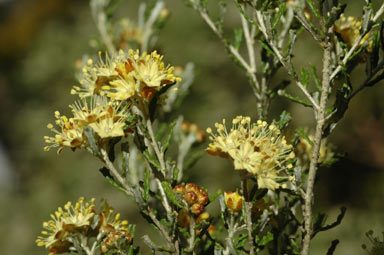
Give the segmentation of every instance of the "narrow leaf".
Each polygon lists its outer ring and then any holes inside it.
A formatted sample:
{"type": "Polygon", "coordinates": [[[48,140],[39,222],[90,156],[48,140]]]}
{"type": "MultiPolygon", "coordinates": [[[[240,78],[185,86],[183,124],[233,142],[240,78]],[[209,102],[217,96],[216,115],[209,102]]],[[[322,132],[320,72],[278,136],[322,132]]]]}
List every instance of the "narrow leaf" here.
{"type": "Polygon", "coordinates": [[[288,124],[292,118],[289,112],[288,112],[284,110],[281,114],[280,116],[279,125],[279,129],[281,130],[285,128],[288,124]]]}
{"type": "Polygon", "coordinates": [[[313,80],[317,89],[320,91],[322,90],[322,88],[320,80],[317,74],[317,70],[315,66],[313,65],[311,65],[311,72],[313,80]]]}
{"type": "Polygon", "coordinates": [[[182,205],[178,202],[176,197],[173,191],[171,186],[168,182],[164,181],[162,182],[162,186],[167,196],[173,204],[180,208],[182,208],[182,205]]]}
{"type": "Polygon", "coordinates": [[[147,149],[143,152],[143,154],[148,161],[150,163],[155,167],[158,169],[161,169],[161,166],[157,159],[152,155],[149,153],[147,149]]]}
{"type": "Polygon", "coordinates": [[[162,150],[164,153],[167,149],[169,145],[171,139],[173,135],[174,125],[175,127],[176,122],[174,121],[170,124],[169,128],[169,132],[168,135],[165,140],[163,144],[162,150]]]}
{"type": "Polygon", "coordinates": [[[222,194],[222,190],[220,189],[218,189],[215,193],[210,196],[209,197],[209,201],[212,202],[218,197],[222,194]]]}
{"type": "Polygon", "coordinates": [[[306,0],[307,3],[313,14],[318,18],[320,18],[320,13],[319,11],[315,6],[312,0],[306,0]]]}
{"type": "Polygon", "coordinates": [[[272,23],[272,28],[275,29],[275,28],[279,22],[281,17],[283,14],[284,13],[286,4],[284,2],[280,4],[278,8],[278,12],[274,17],[272,23]]]}
{"type": "Polygon", "coordinates": [[[304,138],[312,147],[314,145],[310,138],[308,136],[306,132],[303,128],[300,128],[296,129],[296,135],[297,133],[300,137],[304,138]]]}
{"type": "Polygon", "coordinates": [[[265,42],[261,40],[259,40],[260,45],[271,55],[275,56],[275,54],[268,44],[265,42]]]}
{"type": "Polygon", "coordinates": [[[146,171],[144,173],[143,190],[144,191],[143,194],[143,198],[145,202],[148,202],[149,198],[149,193],[150,187],[149,183],[150,179],[150,172],[147,168],[146,171]]]}
{"type": "Polygon", "coordinates": [[[307,87],[309,82],[309,74],[308,70],[303,67],[301,69],[301,81],[304,86],[307,87]]]}
{"type": "Polygon", "coordinates": [[[243,31],[240,27],[239,29],[235,29],[234,32],[234,47],[237,49],[239,49],[241,45],[243,38],[243,31]]]}
{"type": "Polygon", "coordinates": [[[312,104],[309,102],[300,98],[289,94],[284,90],[279,90],[278,93],[278,95],[283,96],[292,101],[300,104],[307,107],[312,107],[312,104]]]}

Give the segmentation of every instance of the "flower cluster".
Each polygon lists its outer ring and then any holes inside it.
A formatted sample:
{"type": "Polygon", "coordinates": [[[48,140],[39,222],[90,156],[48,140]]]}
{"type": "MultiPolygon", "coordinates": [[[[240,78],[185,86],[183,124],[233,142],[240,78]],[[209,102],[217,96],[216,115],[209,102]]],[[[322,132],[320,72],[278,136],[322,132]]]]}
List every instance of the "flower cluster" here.
{"type": "MultiPolygon", "coordinates": [[[[343,40],[347,45],[350,49],[354,44],[360,37],[360,32],[362,25],[362,23],[361,18],[351,17],[352,16],[346,17],[345,18],[344,14],[341,14],[339,20],[336,21],[335,24],[334,28],[336,32],[338,32],[341,36],[343,40]]],[[[364,46],[362,45],[367,45],[366,51],[371,52],[372,52],[372,46],[373,42],[374,41],[370,40],[371,34],[371,33],[367,33],[359,43],[359,47],[364,46]]]]}
{"type": "Polygon", "coordinates": [[[281,136],[280,130],[273,124],[269,125],[264,121],[259,120],[257,123],[251,123],[250,117],[237,116],[232,122],[232,128],[228,131],[225,125],[225,119],[222,124],[216,123],[217,134],[213,133],[211,128],[206,129],[209,134],[211,142],[206,150],[212,155],[217,155],[228,158],[233,162],[235,170],[245,170],[248,174],[256,177],[259,188],[266,188],[274,190],[280,187],[279,181],[282,181],[288,178],[294,178],[288,176],[286,169],[292,169],[295,156],[292,145],[288,145],[284,136],[281,136]]]}
{"type": "Polygon", "coordinates": [[[201,188],[197,185],[192,183],[189,183],[185,185],[176,185],[173,190],[178,196],[178,197],[188,205],[190,211],[195,215],[200,215],[204,210],[205,205],[208,203],[209,199],[207,192],[203,189],[201,188]]]}
{"type": "Polygon", "coordinates": [[[140,97],[147,100],[152,98],[154,94],[165,86],[182,80],[173,74],[174,67],[169,65],[166,66],[162,60],[163,56],[154,51],[150,54],[144,53],[140,54],[139,50],[133,51],[131,48],[127,53],[121,50],[117,54],[110,57],[106,56],[105,60],[102,59],[101,54],[99,54],[99,60],[96,64],[91,58],[83,68],[80,83],[83,87],[74,86],[70,93],[77,94],[81,97],[85,97],[95,95],[105,95],[114,100],[122,100],[133,99],[140,97]]]}
{"type": "Polygon", "coordinates": [[[112,232],[118,232],[127,233],[128,228],[127,227],[128,222],[119,220],[120,215],[114,213],[114,211],[106,202],[98,213],[95,208],[95,199],[91,199],[87,203],[82,196],[74,205],[70,202],[65,203],[64,210],[61,206],[54,214],[51,214],[51,220],[43,223],[44,230],[41,232],[42,236],[38,236],[36,243],[39,246],[44,246],[49,250],[50,254],[56,254],[66,252],[70,250],[70,248],[74,246],[76,238],[80,237],[87,238],[99,235],[106,236],[112,232]]]}
{"type": "Polygon", "coordinates": [[[86,127],[90,127],[97,134],[100,139],[122,136],[124,136],[125,119],[128,117],[127,109],[127,105],[119,102],[111,102],[106,100],[108,99],[98,96],[94,96],[87,99],[83,99],[70,106],[73,116],[70,118],[62,115],[57,110],[55,113],[57,129],[53,124],[48,124],[48,128],[55,133],[54,137],[45,136],[44,138],[46,143],[51,144],[43,148],[47,151],[54,147],[59,147],[58,152],[59,152],[65,147],[69,147],[73,150],[87,146],[87,138],[84,132],[86,127]]]}
{"type": "MultiPolygon", "coordinates": [[[[142,105],[138,102],[148,102],[154,95],[158,91],[163,87],[182,80],[173,74],[174,68],[171,66],[165,66],[162,56],[155,51],[150,54],[143,53],[140,56],[139,51],[130,50],[126,54],[123,50],[116,54],[103,60],[100,54],[98,63],[94,63],[92,59],[88,60],[86,65],[82,69],[82,78],[79,80],[82,87],[74,86],[70,93],[79,95],[81,100],[70,106],[73,116],[69,118],[60,114],[60,112],[55,112],[57,129],[52,124],[48,124],[48,128],[55,133],[54,137],[45,136],[44,139],[49,145],[44,148],[47,152],[51,147],[58,147],[58,153],[65,147],[69,147],[73,150],[86,147],[88,144],[87,137],[84,133],[86,127],[91,128],[97,135],[101,139],[125,136],[125,122],[129,115],[130,107],[134,104],[142,105]]],[[[141,110],[146,112],[146,108],[141,110]]]]}

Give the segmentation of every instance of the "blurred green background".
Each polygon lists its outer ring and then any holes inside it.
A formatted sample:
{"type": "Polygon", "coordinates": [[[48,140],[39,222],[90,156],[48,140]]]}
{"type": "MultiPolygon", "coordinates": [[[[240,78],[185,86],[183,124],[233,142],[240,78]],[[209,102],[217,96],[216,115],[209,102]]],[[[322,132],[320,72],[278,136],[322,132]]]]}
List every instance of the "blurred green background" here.
{"type": "MultiPolygon", "coordinates": [[[[54,151],[43,152],[43,136],[49,134],[46,124],[53,121],[53,111],[58,110],[66,112],[67,106],[77,99],[69,94],[71,87],[77,83],[74,76],[76,62],[85,54],[91,55],[96,53],[89,41],[97,37],[97,32],[92,21],[87,1],[71,0],[0,0],[0,205],[0,254],[47,254],[43,248],[36,247],[35,240],[41,229],[42,222],[48,220],[49,214],[69,200],[76,201],[80,196],[106,198],[129,222],[138,224],[136,240],[149,229],[147,224],[141,219],[133,203],[109,185],[98,171],[102,164],[85,151],[73,152],[66,150],[58,156],[54,151]]],[[[377,233],[384,230],[384,90],[382,82],[374,88],[364,91],[352,101],[349,111],[328,140],[337,146],[337,151],[347,153],[346,157],[331,168],[321,168],[316,186],[316,212],[327,211],[331,220],[336,218],[340,206],[347,206],[347,213],[342,225],[326,234],[319,234],[313,242],[312,254],[325,254],[330,242],[337,237],[341,242],[335,254],[364,254],[360,244],[368,242],[363,233],[372,228],[377,233]]],[[[195,122],[203,129],[224,118],[230,119],[237,115],[249,115],[256,118],[255,100],[247,80],[240,69],[230,60],[222,45],[194,11],[183,4],[181,0],[167,0],[167,6],[172,14],[161,34],[157,45],[165,57],[165,61],[174,65],[183,65],[191,61],[196,66],[196,80],[180,111],[187,120],[195,122]]],[[[209,188],[212,193],[218,188],[235,190],[238,185],[238,180],[229,163],[207,155],[202,158],[189,174],[195,183],[209,188]]],[[[276,118],[284,107],[295,117],[291,127],[305,126],[312,128],[313,119],[307,109],[291,104],[284,99],[278,98],[273,103],[270,118],[276,118]]],[[[305,33],[295,48],[296,63],[305,65],[311,63],[321,66],[321,51],[305,33]]],[[[117,18],[127,16],[135,19],[139,0],[123,1],[117,12],[117,18]]],[[[346,11],[348,15],[360,16],[363,1],[350,0],[346,11]]],[[[228,12],[226,23],[230,27],[236,26],[239,20],[235,10],[228,12]]],[[[362,79],[363,68],[353,74],[353,81],[357,82],[362,79]]],[[[282,70],[278,75],[279,79],[287,74],[282,70]]],[[[382,1],[378,0],[372,2],[377,7],[382,1]]]]}

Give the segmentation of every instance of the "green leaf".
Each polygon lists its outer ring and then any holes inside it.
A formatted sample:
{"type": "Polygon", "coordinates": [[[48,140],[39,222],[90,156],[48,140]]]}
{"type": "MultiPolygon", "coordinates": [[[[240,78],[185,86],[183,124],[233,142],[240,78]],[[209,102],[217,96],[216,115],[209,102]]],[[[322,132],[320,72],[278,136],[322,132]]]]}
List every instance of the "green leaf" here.
{"type": "Polygon", "coordinates": [[[156,140],[159,141],[160,141],[163,136],[164,136],[166,129],[168,125],[165,123],[161,123],[158,129],[157,128],[156,136],[156,140]]]}
{"type": "Polygon", "coordinates": [[[150,172],[147,168],[146,171],[144,173],[143,190],[144,191],[143,198],[145,202],[148,202],[149,198],[150,184],[149,186],[150,178],[150,172]]]}
{"type": "Polygon", "coordinates": [[[260,43],[260,44],[270,55],[275,56],[275,54],[268,44],[262,40],[257,41],[260,43]]]}
{"type": "Polygon", "coordinates": [[[202,156],[206,154],[205,150],[201,150],[203,151],[199,151],[194,154],[186,160],[184,167],[185,171],[186,170],[190,168],[193,167],[194,164],[197,163],[197,162],[202,156]]]}
{"type": "Polygon", "coordinates": [[[110,174],[109,170],[105,167],[104,167],[99,170],[103,175],[108,182],[113,186],[119,190],[125,193],[126,193],[126,191],[121,185],[116,182],[110,174]]]}
{"type": "Polygon", "coordinates": [[[172,203],[178,207],[180,208],[184,207],[177,201],[177,199],[173,191],[171,186],[168,182],[164,181],[161,183],[164,190],[167,196],[172,203]]]}
{"type": "Polygon", "coordinates": [[[212,202],[219,196],[223,193],[221,189],[218,189],[215,193],[210,196],[209,197],[209,201],[212,202]]]}
{"type": "Polygon", "coordinates": [[[275,28],[279,22],[281,17],[283,14],[284,13],[286,4],[284,2],[279,5],[277,14],[274,17],[272,23],[272,28],[275,29],[275,28]]]}
{"type": "Polygon", "coordinates": [[[279,129],[281,130],[285,128],[288,124],[292,118],[289,112],[288,112],[284,110],[281,114],[280,116],[279,125],[279,129]]]}
{"type": "Polygon", "coordinates": [[[162,147],[162,151],[165,152],[167,149],[169,145],[171,139],[173,135],[174,125],[175,127],[176,122],[174,121],[170,124],[169,128],[169,132],[167,137],[164,142],[162,147]]]}
{"type": "Polygon", "coordinates": [[[291,95],[289,94],[284,90],[279,90],[278,93],[278,95],[283,96],[290,100],[294,102],[302,105],[308,107],[312,107],[312,105],[311,103],[296,96],[291,95]]]}
{"type": "Polygon", "coordinates": [[[147,149],[143,152],[144,157],[148,160],[148,162],[158,169],[161,169],[161,166],[159,162],[154,156],[149,153],[147,149]]]}
{"type": "Polygon", "coordinates": [[[322,88],[320,80],[317,74],[317,70],[315,66],[316,65],[311,65],[311,71],[312,77],[314,81],[316,87],[320,92],[322,89],[322,88]]]}
{"type": "Polygon", "coordinates": [[[305,130],[303,129],[305,128],[299,128],[297,129],[296,130],[296,135],[297,133],[300,137],[304,138],[312,147],[314,145],[310,138],[308,136],[305,130]]]}
{"type": "Polygon", "coordinates": [[[173,179],[173,181],[177,181],[178,177],[180,171],[179,168],[175,167],[173,173],[172,181],[173,179]]]}
{"type": "Polygon", "coordinates": [[[200,0],[201,7],[204,9],[206,9],[208,4],[208,0],[200,0]]]}
{"type": "Polygon", "coordinates": [[[234,47],[237,49],[239,49],[241,45],[243,38],[243,30],[240,28],[234,30],[234,47]]]}
{"type": "Polygon", "coordinates": [[[305,88],[306,86],[307,88],[309,81],[309,74],[308,70],[303,67],[301,67],[301,81],[305,88]]]}
{"type": "Polygon", "coordinates": [[[269,232],[268,231],[266,235],[262,237],[262,239],[257,242],[259,246],[264,246],[266,245],[273,240],[274,240],[274,236],[273,233],[269,232]]]}
{"type": "Polygon", "coordinates": [[[318,18],[320,18],[320,13],[318,9],[317,9],[312,1],[313,0],[306,0],[307,3],[313,14],[318,18]]]}

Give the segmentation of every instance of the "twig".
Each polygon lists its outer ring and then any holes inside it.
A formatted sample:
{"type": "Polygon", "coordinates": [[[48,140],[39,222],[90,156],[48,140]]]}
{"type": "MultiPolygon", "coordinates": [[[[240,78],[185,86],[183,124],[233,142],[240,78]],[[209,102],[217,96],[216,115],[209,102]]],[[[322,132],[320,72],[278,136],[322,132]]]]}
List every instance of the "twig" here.
{"type": "Polygon", "coordinates": [[[292,67],[287,62],[281,54],[280,50],[279,50],[275,44],[269,36],[265,25],[263,17],[260,11],[256,11],[256,14],[260,31],[261,31],[268,42],[273,51],[276,55],[278,59],[283,66],[288,72],[295,81],[297,85],[311,103],[315,109],[316,111],[319,107],[316,102],[305,87],[298,79],[292,67]]]}
{"type": "Polygon", "coordinates": [[[146,122],[146,126],[148,130],[148,132],[150,136],[151,141],[151,145],[155,152],[160,164],[161,168],[162,169],[160,169],[164,177],[166,177],[166,165],[164,159],[164,154],[161,150],[157,141],[156,140],[153,130],[152,125],[150,118],[147,118],[146,122]]]}
{"type": "Polygon", "coordinates": [[[332,45],[330,41],[330,36],[328,35],[332,33],[332,28],[329,28],[324,43],[323,64],[322,91],[321,92],[320,105],[316,112],[317,120],[315,136],[314,138],[309,171],[305,195],[304,209],[303,213],[304,221],[304,229],[305,231],[303,241],[303,245],[301,255],[309,255],[310,240],[312,235],[312,206],[314,199],[313,189],[318,166],[317,167],[318,162],[321,143],[325,121],[326,114],[325,110],[328,99],[328,93],[330,85],[330,69],[331,49],[332,45]]]}
{"type": "Polygon", "coordinates": [[[189,223],[190,237],[188,238],[189,248],[188,248],[192,253],[193,255],[197,255],[196,254],[194,250],[196,234],[195,225],[196,224],[195,221],[194,217],[190,217],[190,225],[189,223]]]}
{"type": "Polygon", "coordinates": [[[152,30],[153,25],[160,14],[161,11],[164,7],[164,2],[160,1],[158,1],[155,6],[152,10],[150,15],[148,19],[145,23],[143,30],[144,31],[141,49],[142,52],[146,52],[148,50],[149,46],[149,40],[151,36],[152,32],[153,28],[152,30]]]}
{"type": "MultiPolygon", "coordinates": [[[[253,85],[254,93],[257,99],[260,100],[261,98],[259,92],[261,88],[259,83],[256,77],[255,73],[252,69],[251,65],[246,62],[244,58],[240,55],[239,51],[231,44],[227,42],[223,45],[225,45],[227,49],[235,58],[245,70],[250,78],[253,85]]],[[[199,10],[200,15],[207,24],[211,29],[219,38],[219,39],[224,40],[223,36],[222,35],[217,27],[214,23],[209,16],[206,11],[202,10],[199,10]]]]}
{"type": "Polygon", "coordinates": [[[81,235],[80,238],[81,239],[80,242],[81,240],[80,245],[83,250],[84,250],[87,255],[94,255],[94,252],[91,250],[89,248],[87,244],[87,240],[85,236],[81,235]]]}
{"type": "Polygon", "coordinates": [[[164,227],[159,221],[149,207],[148,207],[146,211],[144,212],[148,215],[155,225],[160,231],[168,243],[169,247],[171,247],[173,254],[178,255],[179,253],[179,248],[176,242],[173,242],[167,231],[164,227]]]}
{"type": "Polygon", "coordinates": [[[254,238],[252,232],[252,214],[251,216],[252,203],[247,201],[249,200],[248,196],[247,185],[247,180],[248,179],[244,178],[242,180],[242,192],[245,199],[245,204],[244,202],[246,214],[246,223],[248,235],[248,240],[250,252],[251,255],[255,255],[255,251],[254,238]]]}
{"type": "Polygon", "coordinates": [[[92,14],[94,21],[99,32],[102,40],[106,47],[109,53],[109,54],[113,55],[116,51],[112,41],[108,33],[106,25],[107,21],[107,18],[105,14],[104,9],[106,4],[105,1],[97,0],[92,0],[90,3],[92,14]]]}
{"type": "Polygon", "coordinates": [[[118,171],[110,160],[106,151],[104,148],[101,148],[100,151],[102,156],[102,160],[105,164],[107,168],[111,171],[112,174],[124,188],[128,196],[133,196],[133,191],[132,193],[131,188],[127,182],[125,178],[123,178],[119,171],[118,171]]]}
{"type": "Polygon", "coordinates": [[[376,13],[373,19],[371,20],[374,22],[376,22],[384,12],[384,2],[376,13]]]}
{"type": "Polygon", "coordinates": [[[241,16],[241,20],[244,32],[244,36],[246,40],[246,42],[248,53],[250,65],[250,72],[254,73],[257,71],[256,67],[256,63],[254,47],[254,39],[250,37],[250,32],[247,20],[245,19],[243,15],[239,15],[241,16]]]}

